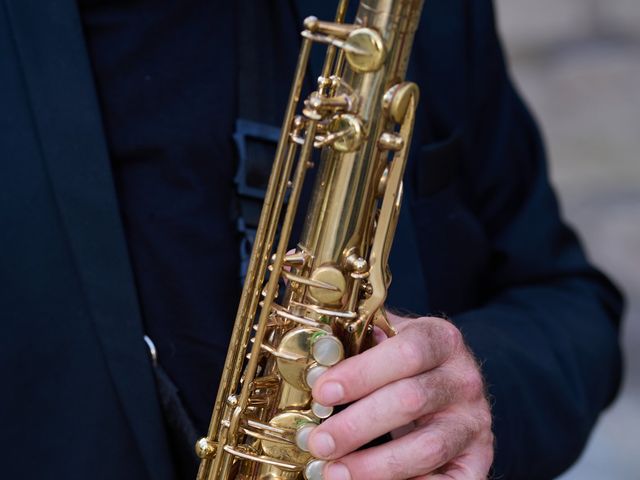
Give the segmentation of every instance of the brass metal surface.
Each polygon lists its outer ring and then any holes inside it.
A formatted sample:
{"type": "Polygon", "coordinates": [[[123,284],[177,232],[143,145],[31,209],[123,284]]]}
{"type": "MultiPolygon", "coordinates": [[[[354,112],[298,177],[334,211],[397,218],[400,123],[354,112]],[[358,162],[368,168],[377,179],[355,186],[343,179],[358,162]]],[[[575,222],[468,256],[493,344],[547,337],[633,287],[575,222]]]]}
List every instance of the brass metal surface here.
{"type": "Polygon", "coordinates": [[[404,79],[413,38],[424,0],[361,0],[354,21],[345,21],[349,0],[340,0],[333,22],[310,17],[305,20],[301,49],[225,365],[208,433],[195,447],[201,462],[197,480],[314,480],[321,477],[324,462],[314,460],[306,450],[306,439],[311,430],[334,410],[312,400],[311,386],[323,372],[347,356],[356,355],[372,343],[373,324],[393,335],[394,331],[385,318],[384,302],[391,277],[388,270],[388,257],[397,222],[402,194],[402,180],[410,145],[419,89],[404,79]],[[310,168],[318,168],[301,239],[291,239],[291,234],[307,173],[310,168]],[[325,62],[315,91],[301,98],[312,45],[326,46],[325,62]],[[313,157],[314,150],[321,150],[319,162],[313,157]]]}
{"type": "Polygon", "coordinates": [[[373,72],[379,69],[383,64],[386,54],[384,42],[380,34],[375,30],[368,28],[358,28],[350,33],[347,38],[345,52],[347,60],[351,68],[355,71],[361,73],[373,72]]]}
{"type": "Polygon", "coordinates": [[[283,380],[299,390],[309,391],[306,381],[306,372],[313,362],[310,352],[310,349],[313,337],[318,334],[318,329],[310,328],[293,328],[283,337],[280,343],[279,349],[299,355],[305,360],[301,361],[292,361],[285,358],[278,358],[277,363],[278,371],[283,380]]]}
{"type": "Polygon", "coordinates": [[[300,449],[295,442],[295,432],[303,426],[314,424],[314,418],[299,411],[286,411],[278,414],[269,421],[271,425],[285,429],[291,432],[288,443],[284,443],[275,441],[262,441],[261,444],[262,449],[265,454],[282,460],[292,462],[298,464],[305,464],[311,459],[311,455],[307,452],[300,449]]]}
{"type": "Polygon", "coordinates": [[[339,305],[346,292],[346,281],[344,273],[338,268],[332,265],[324,265],[317,268],[312,272],[311,277],[314,281],[319,282],[333,286],[333,289],[324,288],[320,288],[312,286],[308,289],[309,296],[318,302],[323,305],[339,305]]]}

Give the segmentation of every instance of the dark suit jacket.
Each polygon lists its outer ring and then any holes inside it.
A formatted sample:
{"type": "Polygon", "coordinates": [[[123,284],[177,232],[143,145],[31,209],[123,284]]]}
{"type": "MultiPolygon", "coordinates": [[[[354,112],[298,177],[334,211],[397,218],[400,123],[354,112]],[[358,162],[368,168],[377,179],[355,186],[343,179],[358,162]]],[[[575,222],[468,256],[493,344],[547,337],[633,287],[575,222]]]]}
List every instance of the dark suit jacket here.
{"type": "MultiPolygon", "coordinates": [[[[414,51],[411,74],[423,90],[412,160],[407,174],[408,196],[392,261],[394,280],[390,303],[425,313],[445,313],[456,321],[483,366],[493,400],[497,441],[496,472],[506,478],[550,479],[568,466],[578,455],[600,411],[612,400],[620,379],[620,357],[617,339],[621,299],[609,282],[589,265],[575,236],[562,221],[548,181],[543,148],[536,126],[509,81],[495,31],[490,0],[427,0],[414,51]]],[[[0,445],[3,479],[175,479],[148,355],[142,337],[141,318],[116,200],[94,86],[75,3],[71,0],[0,0],[0,369],[4,391],[0,400],[0,445]]],[[[333,2],[297,1],[300,13],[332,18],[333,2]]],[[[283,74],[280,84],[288,86],[291,78],[283,74]]],[[[285,45],[281,55],[296,56],[285,45]]]]}

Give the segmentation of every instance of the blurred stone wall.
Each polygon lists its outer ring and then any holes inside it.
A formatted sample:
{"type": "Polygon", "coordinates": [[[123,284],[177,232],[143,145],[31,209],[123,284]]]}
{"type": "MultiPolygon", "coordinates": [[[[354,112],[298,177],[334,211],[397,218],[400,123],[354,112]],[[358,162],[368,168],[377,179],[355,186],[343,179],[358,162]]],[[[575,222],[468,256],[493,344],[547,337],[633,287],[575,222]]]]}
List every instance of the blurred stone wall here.
{"type": "Polygon", "coordinates": [[[570,472],[563,476],[562,480],[640,480],[640,0],[496,0],[499,24],[511,63],[511,69],[517,84],[539,121],[547,141],[552,178],[559,193],[565,216],[580,232],[591,258],[614,278],[626,293],[628,302],[623,341],[627,365],[624,387],[617,402],[602,418],[582,459],[570,472]]]}
{"type": "Polygon", "coordinates": [[[640,3],[635,0],[496,0],[497,6],[502,23],[502,30],[512,52],[536,50],[543,48],[553,48],[559,44],[605,37],[636,39],[640,36],[640,3]]]}

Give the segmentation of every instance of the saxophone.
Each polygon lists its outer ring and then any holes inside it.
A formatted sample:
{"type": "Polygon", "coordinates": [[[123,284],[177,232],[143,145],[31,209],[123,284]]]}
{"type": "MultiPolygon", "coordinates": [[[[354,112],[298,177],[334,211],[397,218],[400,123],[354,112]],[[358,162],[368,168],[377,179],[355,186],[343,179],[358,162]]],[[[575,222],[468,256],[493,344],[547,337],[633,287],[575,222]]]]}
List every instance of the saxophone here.
{"type": "Polygon", "coordinates": [[[197,480],[321,480],[324,461],[312,458],[305,445],[310,431],[332,414],[332,409],[314,401],[311,391],[315,380],[332,365],[371,346],[375,325],[391,336],[395,332],[386,320],[384,302],[391,277],[388,268],[388,258],[398,218],[402,194],[402,181],[410,145],[419,91],[415,84],[404,81],[409,56],[424,0],[361,0],[353,24],[344,23],[349,0],[340,0],[334,23],[310,17],[304,21],[301,49],[238,311],[208,434],[196,443],[196,452],[201,460],[197,480]],[[307,171],[315,167],[314,151],[320,151],[316,179],[301,238],[294,251],[289,249],[291,233],[307,171]],[[325,63],[316,90],[301,102],[301,93],[311,49],[314,44],[326,45],[325,63]]]}

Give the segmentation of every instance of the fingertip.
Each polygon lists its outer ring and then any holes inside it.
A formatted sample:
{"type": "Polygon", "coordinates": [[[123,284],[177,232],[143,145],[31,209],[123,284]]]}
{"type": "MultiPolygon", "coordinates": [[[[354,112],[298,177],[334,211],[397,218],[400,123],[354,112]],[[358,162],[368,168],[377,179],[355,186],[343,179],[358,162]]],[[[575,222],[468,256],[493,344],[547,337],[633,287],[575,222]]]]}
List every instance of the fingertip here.
{"type": "Polygon", "coordinates": [[[324,431],[320,431],[316,430],[312,431],[308,439],[308,447],[311,454],[317,458],[328,459],[336,451],[336,444],[332,435],[324,431]]]}
{"type": "Polygon", "coordinates": [[[314,399],[323,405],[332,406],[340,403],[345,397],[345,390],[341,383],[333,380],[329,380],[324,382],[318,381],[313,390],[313,395],[314,399]]]}
{"type": "Polygon", "coordinates": [[[325,470],[325,480],[351,480],[351,474],[349,470],[343,463],[337,462],[331,462],[326,465],[325,470]]]}

